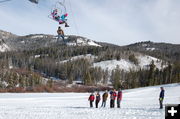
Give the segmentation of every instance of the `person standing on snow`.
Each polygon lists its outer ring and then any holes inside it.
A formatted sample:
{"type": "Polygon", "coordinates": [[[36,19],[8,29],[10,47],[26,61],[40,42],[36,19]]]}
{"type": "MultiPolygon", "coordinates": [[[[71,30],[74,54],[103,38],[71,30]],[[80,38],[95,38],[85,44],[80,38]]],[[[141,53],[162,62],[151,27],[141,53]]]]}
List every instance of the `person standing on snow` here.
{"type": "Polygon", "coordinates": [[[117,97],[117,107],[120,108],[120,104],[122,99],[122,91],[123,90],[119,89],[117,97]]]}
{"type": "Polygon", "coordinates": [[[110,92],[110,108],[114,108],[115,104],[115,100],[117,95],[116,92],[115,88],[114,90],[110,92]]]}
{"type": "Polygon", "coordinates": [[[96,102],[95,100],[96,106],[97,109],[98,107],[98,105],[100,101],[100,97],[101,97],[99,93],[100,92],[97,92],[96,97],[96,102]]]}
{"type": "Polygon", "coordinates": [[[160,109],[163,109],[163,105],[164,93],[165,91],[163,87],[160,87],[161,91],[159,97],[160,109]]]}
{"type": "Polygon", "coordinates": [[[108,97],[108,91],[106,90],[104,94],[102,95],[102,99],[103,98],[101,107],[105,107],[106,106],[106,102],[108,97]]]}
{"type": "Polygon", "coordinates": [[[93,103],[95,98],[93,93],[92,92],[88,99],[90,102],[90,107],[92,108],[93,107],[93,103]]]}

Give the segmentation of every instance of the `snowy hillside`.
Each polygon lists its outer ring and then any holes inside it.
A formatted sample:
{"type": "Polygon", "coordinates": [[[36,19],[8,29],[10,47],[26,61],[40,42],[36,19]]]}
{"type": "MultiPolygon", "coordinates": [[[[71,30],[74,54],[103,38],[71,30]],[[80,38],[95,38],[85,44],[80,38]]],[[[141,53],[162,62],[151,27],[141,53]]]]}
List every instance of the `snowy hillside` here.
{"type": "MultiPolygon", "coordinates": [[[[69,46],[90,46],[101,47],[101,45],[97,44],[98,43],[94,43],[96,42],[89,39],[82,37],[78,37],[80,38],[77,38],[73,40],[68,41],[67,44],[69,46]]],[[[70,37],[72,37],[71,35],[70,37]]],[[[68,38],[67,37],[67,39],[68,39],[68,38]]]]}
{"type": "Polygon", "coordinates": [[[91,62],[93,62],[95,58],[96,58],[98,57],[90,54],[85,54],[87,55],[82,55],[71,57],[70,59],[61,61],[58,63],[65,63],[69,61],[74,61],[80,59],[86,59],[90,61],[91,62]]]}
{"type": "Polygon", "coordinates": [[[152,63],[150,62],[154,61],[155,66],[159,69],[166,67],[166,65],[160,66],[162,65],[162,61],[161,60],[150,56],[144,55],[140,55],[135,57],[138,59],[139,64],[137,65],[136,65],[128,60],[124,59],[118,60],[113,60],[103,61],[95,63],[94,62],[94,67],[100,67],[105,70],[108,69],[108,70],[112,70],[116,68],[117,66],[121,69],[126,70],[124,71],[129,71],[130,69],[137,70],[140,68],[148,68],[148,66],[152,63]]]}
{"type": "Polygon", "coordinates": [[[8,39],[14,37],[16,37],[16,35],[12,34],[12,33],[1,30],[0,31],[0,39],[8,39]]]}
{"type": "Polygon", "coordinates": [[[9,46],[4,43],[4,40],[0,39],[0,52],[3,52],[11,50],[9,49],[11,48],[7,47],[9,46]]]}
{"type": "MultiPolygon", "coordinates": [[[[109,108],[109,97],[107,103],[107,107],[98,109],[94,108],[89,108],[89,104],[88,99],[89,93],[17,93],[19,94],[13,93],[0,93],[0,119],[163,119],[165,116],[165,110],[159,110],[159,103],[158,98],[160,90],[159,87],[161,86],[155,86],[151,87],[142,88],[127,90],[123,90],[123,99],[121,105],[121,109],[115,108],[113,109],[109,108]]],[[[165,91],[165,95],[164,104],[180,104],[180,84],[171,84],[169,85],[164,85],[165,91]]],[[[101,105],[101,101],[100,103],[99,105],[101,105]]]]}
{"type": "Polygon", "coordinates": [[[129,71],[129,69],[135,69],[136,68],[135,64],[131,63],[131,62],[124,59],[120,59],[122,60],[117,61],[119,60],[113,60],[103,61],[96,63],[94,63],[94,67],[100,67],[104,70],[109,69],[107,70],[111,70],[110,71],[116,68],[117,66],[121,69],[126,70],[124,71],[129,71]]]}

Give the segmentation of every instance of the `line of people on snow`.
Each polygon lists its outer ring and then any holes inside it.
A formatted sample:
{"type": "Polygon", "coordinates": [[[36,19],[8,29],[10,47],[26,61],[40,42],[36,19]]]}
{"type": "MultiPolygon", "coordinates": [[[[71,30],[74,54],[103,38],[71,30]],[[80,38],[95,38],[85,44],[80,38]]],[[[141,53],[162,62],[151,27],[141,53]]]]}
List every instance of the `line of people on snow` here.
{"type": "MultiPolygon", "coordinates": [[[[120,106],[122,99],[122,91],[120,88],[117,93],[115,89],[112,91],[111,90],[109,94],[108,95],[108,91],[107,90],[103,93],[102,98],[102,103],[101,107],[106,107],[106,103],[107,99],[110,93],[110,108],[114,108],[115,106],[115,100],[117,103],[117,108],[118,108],[122,107],[120,106]]],[[[101,96],[99,92],[98,92],[94,95],[92,92],[88,99],[90,103],[90,106],[92,109],[93,105],[94,99],[95,101],[95,107],[98,108],[98,105],[101,99],[101,96]]],[[[165,91],[163,87],[160,87],[160,91],[161,89],[160,93],[159,98],[160,109],[163,109],[163,105],[164,95],[165,91]]]]}
{"type": "MultiPolygon", "coordinates": [[[[117,93],[115,89],[111,91],[110,92],[108,95],[108,91],[105,91],[102,96],[102,102],[101,107],[106,107],[106,104],[108,96],[110,95],[110,108],[114,108],[115,106],[115,102],[117,99],[117,108],[120,108],[120,104],[122,99],[122,91],[120,88],[117,93]]],[[[93,107],[93,103],[95,100],[95,107],[98,108],[99,103],[101,99],[101,96],[99,92],[98,92],[94,95],[92,92],[88,99],[90,103],[90,107],[93,107]]]]}

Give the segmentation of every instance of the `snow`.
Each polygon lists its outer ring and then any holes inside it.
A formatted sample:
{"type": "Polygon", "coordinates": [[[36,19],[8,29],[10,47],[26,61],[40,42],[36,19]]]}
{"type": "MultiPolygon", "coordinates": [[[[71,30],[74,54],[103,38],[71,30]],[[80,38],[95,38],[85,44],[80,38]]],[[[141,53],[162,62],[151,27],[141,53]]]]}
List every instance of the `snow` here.
{"type": "MultiPolygon", "coordinates": [[[[91,94],[87,93],[0,93],[0,119],[163,119],[165,116],[165,109],[159,110],[159,103],[158,99],[160,91],[159,86],[153,86],[155,87],[136,88],[138,89],[123,90],[123,99],[121,103],[121,109],[115,108],[113,109],[109,108],[109,97],[107,103],[107,107],[103,108],[89,108],[88,96],[91,94]]],[[[165,95],[164,104],[180,104],[180,84],[170,84],[168,85],[164,85],[165,91],[165,95]]],[[[101,101],[100,103],[99,105],[101,105],[101,101]]]]}
{"type": "Polygon", "coordinates": [[[87,55],[80,55],[69,58],[71,59],[60,61],[60,63],[65,63],[69,61],[74,61],[80,59],[87,59],[92,61],[96,58],[98,57],[90,54],[85,54],[87,55]]]}
{"type": "Polygon", "coordinates": [[[142,44],[143,47],[147,47],[149,45],[147,44],[142,44]]]}
{"type": "Polygon", "coordinates": [[[10,49],[7,45],[3,43],[3,44],[0,45],[0,52],[4,52],[10,50],[10,49]]]}
{"type": "Polygon", "coordinates": [[[9,67],[9,69],[13,69],[13,65],[10,64],[9,67]]]}
{"type": "Polygon", "coordinates": [[[94,67],[100,67],[104,70],[109,69],[107,70],[111,70],[110,71],[114,69],[115,69],[118,65],[120,69],[124,69],[125,71],[129,71],[129,69],[134,69],[136,67],[135,64],[131,63],[131,62],[124,59],[120,59],[122,60],[113,60],[103,61],[96,63],[94,63],[94,67]]]}
{"type": "MultiPolygon", "coordinates": [[[[3,87],[7,87],[8,85],[9,84],[5,81],[0,81],[0,83],[1,83],[3,87]]],[[[1,79],[0,78],[0,80],[1,80],[1,79]]]]}
{"type": "Polygon", "coordinates": [[[144,55],[141,55],[137,57],[139,62],[139,66],[142,68],[147,68],[148,65],[151,64],[152,61],[154,61],[155,66],[159,69],[165,68],[166,66],[167,65],[161,66],[162,62],[160,59],[150,56],[146,55],[142,56],[144,55]]]}
{"type": "Polygon", "coordinates": [[[159,69],[165,68],[166,66],[167,65],[161,66],[162,62],[161,60],[151,56],[145,55],[140,55],[135,57],[138,59],[139,64],[137,65],[136,65],[128,60],[127,59],[115,60],[110,60],[98,62],[93,64],[94,67],[100,67],[104,70],[109,69],[107,70],[111,70],[110,71],[114,69],[118,66],[119,66],[119,68],[124,70],[125,71],[129,71],[130,69],[137,70],[140,68],[148,68],[148,67],[151,63],[153,59],[155,66],[159,69]]]}
{"type": "Polygon", "coordinates": [[[22,44],[26,43],[24,42],[26,41],[21,41],[22,44]]]}
{"type": "Polygon", "coordinates": [[[65,45],[70,46],[76,46],[78,44],[71,42],[69,42],[65,45]]]}
{"type": "Polygon", "coordinates": [[[99,45],[93,41],[91,40],[89,40],[88,44],[91,46],[101,47],[101,45],[99,45]]]}
{"type": "Polygon", "coordinates": [[[33,39],[38,38],[43,38],[45,36],[43,35],[35,35],[30,37],[33,39]]]}
{"type": "Polygon", "coordinates": [[[42,55],[35,55],[35,58],[38,58],[42,55]]]}
{"type": "Polygon", "coordinates": [[[93,41],[88,39],[78,38],[76,42],[77,42],[77,45],[86,46],[92,46],[101,47],[101,45],[99,45],[93,41]]]}
{"type": "Polygon", "coordinates": [[[156,48],[146,48],[146,50],[154,51],[156,48]]]}

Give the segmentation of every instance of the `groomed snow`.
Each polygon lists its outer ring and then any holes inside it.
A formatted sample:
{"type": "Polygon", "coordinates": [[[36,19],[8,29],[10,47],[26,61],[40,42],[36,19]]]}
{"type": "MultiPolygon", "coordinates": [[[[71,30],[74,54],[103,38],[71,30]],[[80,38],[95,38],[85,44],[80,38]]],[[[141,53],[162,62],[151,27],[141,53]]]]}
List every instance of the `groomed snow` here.
{"type": "MultiPolygon", "coordinates": [[[[0,93],[0,119],[163,119],[165,115],[165,110],[159,110],[159,104],[158,99],[160,90],[159,87],[161,86],[156,86],[154,87],[150,87],[142,88],[127,90],[123,90],[123,98],[121,106],[121,109],[115,108],[113,109],[109,108],[109,99],[107,102],[107,107],[103,108],[89,108],[89,104],[88,100],[89,93],[0,93]]],[[[171,84],[169,85],[164,85],[165,89],[165,95],[164,104],[180,104],[180,84],[171,84]]]]}

